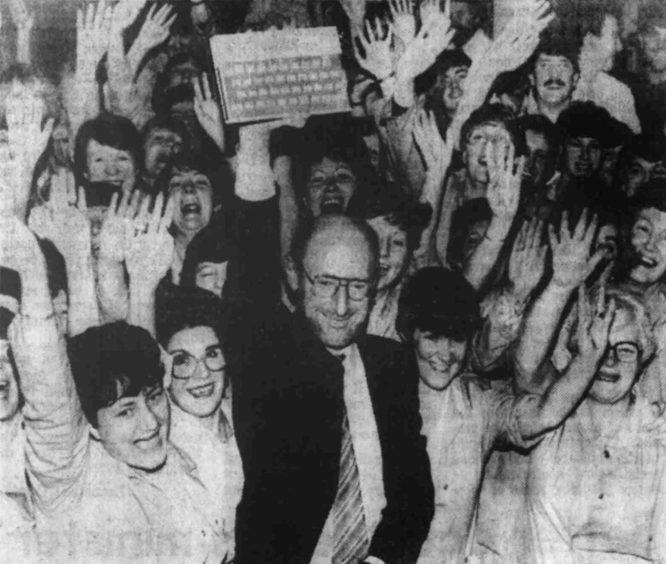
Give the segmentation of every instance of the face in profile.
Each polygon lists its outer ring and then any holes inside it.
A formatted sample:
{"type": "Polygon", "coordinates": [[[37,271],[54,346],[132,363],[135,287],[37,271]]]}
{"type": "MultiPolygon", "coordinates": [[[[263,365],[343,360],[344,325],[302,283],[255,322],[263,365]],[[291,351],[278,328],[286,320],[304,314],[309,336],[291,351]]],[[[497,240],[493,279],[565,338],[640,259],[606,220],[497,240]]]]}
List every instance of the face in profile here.
{"type": "Polygon", "coordinates": [[[628,395],[640,371],[641,355],[639,335],[639,329],[631,313],[623,308],[616,311],[609,335],[609,346],[604,355],[602,361],[589,392],[590,397],[597,402],[609,404],[616,403],[628,395]]]}
{"type": "Polygon", "coordinates": [[[436,390],[444,390],[460,372],[466,355],[467,345],[465,341],[459,342],[444,336],[438,336],[430,332],[416,329],[414,333],[414,343],[421,380],[429,387],[436,390]]]}
{"type": "Polygon", "coordinates": [[[124,190],[131,190],[134,185],[136,172],[134,159],[132,155],[129,151],[119,149],[106,145],[102,145],[94,139],[90,139],[86,151],[87,179],[91,182],[102,182],[112,184],[124,190]]]}
{"type": "Polygon", "coordinates": [[[4,340],[0,340],[0,422],[11,420],[17,414],[19,406],[19,390],[14,367],[10,357],[9,341],[4,340]]]}
{"type": "Polygon", "coordinates": [[[228,261],[222,262],[211,262],[207,261],[197,264],[195,272],[195,285],[200,288],[206,290],[215,294],[218,298],[222,298],[222,296],[227,277],[228,261]]]}
{"type": "Polygon", "coordinates": [[[408,246],[407,233],[400,227],[392,224],[388,221],[387,216],[381,216],[367,221],[368,225],[374,230],[378,237],[379,243],[379,278],[377,290],[381,291],[392,287],[397,283],[404,273],[409,263],[410,253],[408,246]]]}
{"type": "Polygon", "coordinates": [[[662,27],[654,25],[640,35],[643,51],[649,68],[654,72],[662,72],[666,70],[666,27],[662,27]]]}
{"type": "Polygon", "coordinates": [[[524,177],[528,179],[535,186],[542,186],[549,179],[545,178],[550,152],[550,148],[547,140],[544,134],[533,130],[525,130],[525,136],[527,151],[527,160],[524,169],[524,177]]]}
{"type": "Polygon", "coordinates": [[[622,48],[620,37],[618,21],[614,16],[607,15],[603,21],[601,32],[599,37],[592,36],[591,45],[594,51],[593,55],[598,64],[599,69],[606,72],[610,71],[613,67],[615,56],[622,48]]]}
{"type": "Polygon", "coordinates": [[[577,81],[577,74],[572,63],[567,57],[559,55],[549,55],[541,53],[536,60],[533,73],[530,78],[534,88],[537,100],[543,103],[554,106],[559,106],[565,104],[571,97],[577,81]]]}
{"type": "Polygon", "coordinates": [[[363,330],[368,317],[371,297],[373,268],[373,257],[369,246],[363,235],[353,227],[345,225],[339,225],[322,231],[314,235],[307,247],[299,279],[304,315],[317,338],[327,347],[333,349],[342,349],[351,344],[363,330]]]}
{"type": "Polygon", "coordinates": [[[211,183],[208,177],[202,173],[194,170],[176,170],[169,182],[169,195],[174,198],[174,216],[173,223],[179,233],[193,235],[208,225],[212,214],[212,200],[213,192],[211,183]]]}
{"type": "Polygon", "coordinates": [[[565,144],[565,168],[567,173],[571,176],[577,178],[589,178],[595,175],[599,171],[601,163],[602,149],[598,140],[590,137],[569,137],[565,144]]]}
{"type": "Polygon", "coordinates": [[[651,285],[660,281],[666,271],[666,213],[662,212],[655,208],[641,209],[632,227],[630,235],[630,242],[633,259],[630,272],[630,278],[638,284],[651,285]]]}
{"type": "Polygon", "coordinates": [[[321,161],[311,166],[307,181],[306,203],[314,218],[329,213],[345,213],[350,200],[356,191],[357,179],[350,165],[346,162],[332,160],[325,156],[321,161]]]}
{"type": "Polygon", "coordinates": [[[160,383],[143,390],[139,395],[124,397],[118,400],[110,406],[99,409],[97,413],[98,425],[93,431],[93,436],[100,440],[106,451],[116,459],[132,467],[147,471],[157,470],[165,463],[167,455],[167,442],[170,418],[169,406],[165,391],[160,383]]]}
{"type": "Polygon", "coordinates": [[[172,401],[182,410],[197,417],[204,418],[213,415],[220,406],[225,386],[225,361],[220,342],[214,330],[206,325],[181,330],[172,336],[167,345],[167,352],[172,356],[172,376],[169,390],[172,401]]]}

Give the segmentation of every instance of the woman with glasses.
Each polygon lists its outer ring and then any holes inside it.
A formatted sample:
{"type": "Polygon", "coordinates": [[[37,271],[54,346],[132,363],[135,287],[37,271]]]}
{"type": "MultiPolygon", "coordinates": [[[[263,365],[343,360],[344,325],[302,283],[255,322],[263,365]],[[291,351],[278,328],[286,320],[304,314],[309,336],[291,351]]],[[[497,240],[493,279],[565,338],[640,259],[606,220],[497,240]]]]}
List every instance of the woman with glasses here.
{"type": "MultiPolygon", "coordinates": [[[[594,377],[584,398],[565,422],[546,436],[531,454],[527,499],[533,554],[529,562],[588,563],[606,563],[661,562],[666,556],[666,516],[664,505],[663,475],[666,451],[655,430],[657,407],[646,399],[635,384],[652,359],[655,351],[654,337],[645,307],[636,295],[620,289],[606,289],[606,299],[614,301],[616,310],[608,334],[607,345],[597,364],[594,377]]],[[[579,349],[572,340],[569,347],[575,356],[579,349]]]]}
{"type": "Polygon", "coordinates": [[[166,386],[172,408],[170,439],[192,459],[196,466],[199,477],[208,490],[215,493],[210,499],[210,503],[216,505],[214,513],[220,516],[228,542],[233,546],[236,508],[242,491],[243,475],[240,456],[231,423],[231,410],[225,357],[220,321],[224,316],[216,297],[189,290],[165,305],[165,313],[158,327],[159,339],[169,357],[166,386]]]}

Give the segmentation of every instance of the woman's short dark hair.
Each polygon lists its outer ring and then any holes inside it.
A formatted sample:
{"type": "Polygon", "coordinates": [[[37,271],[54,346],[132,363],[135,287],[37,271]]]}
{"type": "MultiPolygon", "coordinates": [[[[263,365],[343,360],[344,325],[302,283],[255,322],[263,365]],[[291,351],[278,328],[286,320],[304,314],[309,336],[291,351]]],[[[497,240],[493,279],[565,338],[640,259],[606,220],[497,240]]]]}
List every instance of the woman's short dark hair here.
{"type": "Polygon", "coordinates": [[[69,340],[68,350],[72,373],[83,410],[92,427],[98,426],[97,414],[100,409],[111,406],[121,398],[136,396],[143,391],[162,384],[164,371],[159,348],[156,342],[145,329],[130,325],[123,321],[91,328],[69,340]]]}
{"type": "Polygon", "coordinates": [[[639,187],[634,197],[629,200],[629,206],[635,214],[644,209],[654,208],[666,214],[666,179],[657,178],[650,180],[639,187]]]}
{"type": "Polygon", "coordinates": [[[463,251],[465,241],[469,233],[471,227],[475,224],[482,221],[491,221],[493,214],[486,198],[475,198],[462,204],[453,214],[451,223],[449,243],[447,250],[447,260],[449,264],[454,265],[461,264],[463,260],[463,251]]]}
{"type": "Polygon", "coordinates": [[[219,221],[214,216],[209,224],[198,233],[187,246],[186,252],[180,279],[180,285],[187,287],[196,287],[196,274],[197,266],[203,262],[223,263],[231,260],[234,248],[219,221]]]}
{"type": "Polygon", "coordinates": [[[423,231],[427,226],[432,216],[432,209],[429,204],[420,202],[400,188],[391,184],[377,194],[377,197],[369,201],[365,214],[366,220],[384,216],[389,224],[398,227],[407,234],[407,242],[408,248],[411,252],[418,247],[423,231]]]}
{"type": "Polygon", "coordinates": [[[83,182],[84,174],[88,172],[87,167],[87,150],[90,140],[94,140],[102,145],[109,146],[115,149],[129,152],[133,159],[135,168],[141,168],[143,161],[143,153],[141,137],[133,123],[125,117],[109,113],[103,113],[95,118],[84,122],[81,126],[76,136],[74,157],[76,174],[79,182],[83,182]]]}
{"type": "Polygon", "coordinates": [[[589,101],[573,101],[559,116],[556,124],[565,140],[568,138],[583,137],[592,138],[597,140],[601,143],[609,132],[609,125],[611,117],[607,110],[589,101]]]}
{"type": "Polygon", "coordinates": [[[517,124],[517,120],[513,111],[505,105],[497,103],[485,104],[473,111],[470,116],[463,125],[461,131],[461,147],[466,145],[474,129],[482,125],[491,123],[500,124],[507,130],[516,149],[516,155],[520,155],[524,153],[524,137],[517,124]]]}
{"type": "Polygon", "coordinates": [[[401,338],[407,342],[412,342],[414,333],[417,329],[460,342],[469,340],[480,326],[481,320],[479,303],[475,291],[461,273],[438,267],[430,267],[419,270],[403,287],[399,300],[399,306],[396,327],[401,338]]]}

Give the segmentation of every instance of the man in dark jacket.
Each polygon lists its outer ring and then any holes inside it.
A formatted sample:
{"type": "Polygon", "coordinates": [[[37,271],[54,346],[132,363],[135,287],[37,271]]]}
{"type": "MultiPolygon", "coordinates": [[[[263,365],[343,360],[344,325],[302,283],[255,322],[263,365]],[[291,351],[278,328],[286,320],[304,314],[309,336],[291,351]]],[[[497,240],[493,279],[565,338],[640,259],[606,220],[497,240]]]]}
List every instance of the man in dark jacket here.
{"type": "Polygon", "coordinates": [[[242,344],[228,364],[234,380],[234,420],[245,473],[245,486],[236,522],[237,563],[377,562],[394,563],[416,562],[433,514],[433,489],[418,408],[415,360],[399,345],[385,339],[363,335],[378,276],[378,250],[375,235],[366,225],[344,216],[330,215],[316,220],[313,226],[295,240],[288,282],[297,295],[297,310],[292,315],[283,310],[266,315],[248,331],[236,330],[234,337],[242,344]]]}

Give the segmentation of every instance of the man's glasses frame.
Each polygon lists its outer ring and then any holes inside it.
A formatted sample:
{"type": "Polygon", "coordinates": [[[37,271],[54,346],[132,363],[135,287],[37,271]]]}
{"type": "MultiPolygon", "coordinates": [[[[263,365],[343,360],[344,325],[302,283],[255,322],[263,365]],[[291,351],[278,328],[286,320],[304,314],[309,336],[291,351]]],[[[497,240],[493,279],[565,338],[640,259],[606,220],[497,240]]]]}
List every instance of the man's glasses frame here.
{"type": "Polygon", "coordinates": [[[372,281],[367,279],[363,279],[343,278],[330,275],[310,275],[305,268],[301,268],[303,273],[312,286],[316,296],[324,298],[332,298],[338,291],[340,287],[344,287],[350,300],[355,301],[361,301],[367,298],[370,294],[372,287],[372,281]]]}

